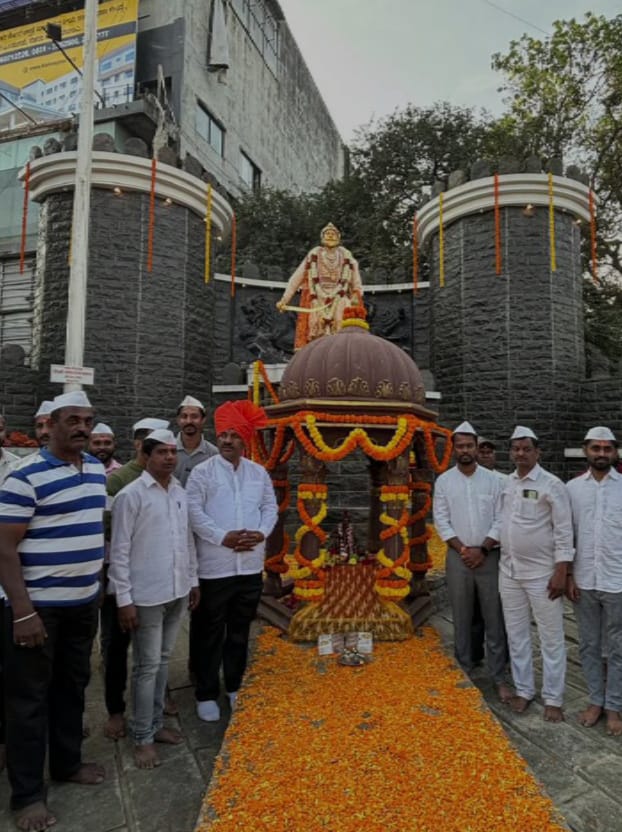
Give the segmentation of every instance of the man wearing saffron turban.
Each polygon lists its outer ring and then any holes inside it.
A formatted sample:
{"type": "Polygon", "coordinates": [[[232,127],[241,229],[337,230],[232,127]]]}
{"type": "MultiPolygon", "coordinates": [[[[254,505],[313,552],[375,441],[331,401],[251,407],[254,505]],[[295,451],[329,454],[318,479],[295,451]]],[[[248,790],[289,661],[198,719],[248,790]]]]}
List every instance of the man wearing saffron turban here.
{"type": "Polygon", "coordinates": [[[196,540],[201,599],[195,614],[196,636],[194,670],[196,677],[197,715],[206,722],[220,720],[220,692],[219,671],[222,664],[226,692],[231,708],[235,706],[237,694],[246,666],[250,625],[255,615],[262,589],[262,575],[266,539],[276,524],[278,508],[271,480],[264,468],[246,457],[254,432],[266,426],[267,420],[263,409],[245,400],[227,402],[216,409],[214,416],[218,454],[197,465],[192,471],[186,485],[192,527],[196,540]]]}

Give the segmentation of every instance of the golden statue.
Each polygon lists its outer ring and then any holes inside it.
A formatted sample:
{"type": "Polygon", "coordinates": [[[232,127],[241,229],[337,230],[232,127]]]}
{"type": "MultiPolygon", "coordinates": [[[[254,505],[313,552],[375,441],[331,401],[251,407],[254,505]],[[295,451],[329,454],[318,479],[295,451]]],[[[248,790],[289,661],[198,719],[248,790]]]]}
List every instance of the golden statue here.
{"type": "Polygon", "coordinates": [[[299,311],[296,329],[295,350],[323,335],[335,333],[339,330],[345,307],[361,305],[363,290],[358,264],[349,250],[340,245],[341,239],[340,231],[330,222],[321,230],[321,245],[310,250],[289,280],[283,296],[276,305],[279,311],[299,311]],[[289,302],[300,289],[300,307],[288,307],[289,302]]]}

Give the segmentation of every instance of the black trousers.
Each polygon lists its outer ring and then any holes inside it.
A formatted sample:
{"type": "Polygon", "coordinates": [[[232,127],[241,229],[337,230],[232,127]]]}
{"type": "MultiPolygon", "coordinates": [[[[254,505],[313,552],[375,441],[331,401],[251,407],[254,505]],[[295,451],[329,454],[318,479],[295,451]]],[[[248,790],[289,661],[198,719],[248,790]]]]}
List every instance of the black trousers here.
{"type": "Polygon", "coordinates": [[[213,579],[200,579],[201,600],[195,615],[195,626],[193,635],[195,652],[194,659],[194,671],[197,679],[196,700],[201,701],[218,699],[220,690],[219,670],[222,663],[226,692],[238,691],[246,667],[250,626],[255,616],[262,590],[262,573],[213,579]]]}
{"type": "Polygon", "coordinates": [[[114,595],[106,594],[100,612],[100,624],[101,628],[100,637],[101,651],[104,668],[104,691],[106,708],[109,715],[125,713],[126,705],[124,697],[127,684],[127,672],[128,653],[131,637],[130,633],[122,631],[119,626],[116,599],[114,595]]]}
{"type": "Polygon", "coordinates": [[[46,749],[49,745],[49,768],[52,779],[64,780],[72,776],[81,766],[82,723],[84,707],[84,695],[90,674],[90,656],[98,618],[98,602],[94,601],[87,604],[63,607],[37,607],[48,636],[44,645],[36,648],[17,647],[13,641],[12,611],[8,607],[5,611],[5,672],[7,769],[12,790],[11,807],[16,810],[45,799],[44,770],[46,749]]]}

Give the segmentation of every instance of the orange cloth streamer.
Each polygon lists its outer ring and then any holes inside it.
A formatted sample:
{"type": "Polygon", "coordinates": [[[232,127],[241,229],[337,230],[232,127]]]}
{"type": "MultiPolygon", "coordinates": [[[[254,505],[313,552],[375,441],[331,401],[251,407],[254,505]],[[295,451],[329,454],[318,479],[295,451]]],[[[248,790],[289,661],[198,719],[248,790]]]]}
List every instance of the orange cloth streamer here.
{"type": "Polygon", "coordinates": [[[214,413],[215,430],[217,436],[228,430],[232,430],[239,434],[248,447],[255,431],[267,426],[267,417],[264,409],[247,400],[236,400],[226,402],[217,408],[214,413]]]}

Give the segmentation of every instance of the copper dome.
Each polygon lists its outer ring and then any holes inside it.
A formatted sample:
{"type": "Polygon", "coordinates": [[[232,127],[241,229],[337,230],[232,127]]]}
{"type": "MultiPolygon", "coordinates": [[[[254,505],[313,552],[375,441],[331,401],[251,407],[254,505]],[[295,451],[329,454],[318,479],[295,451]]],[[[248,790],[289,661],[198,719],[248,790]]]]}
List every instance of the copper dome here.
{"type": "Polygon", "coordinates": [[[348,321],[349,325],[342,328],[338,333],[321,337],[308,344],[297,352],[289,362],[283,374],[280,385],[280,400],[338,398],[352,400],[405,402],[423,405],[425,401],[425,391],[421,374],[415,362],[401,349],[392,343],[370,333],[362,322],[348,321]]]}

